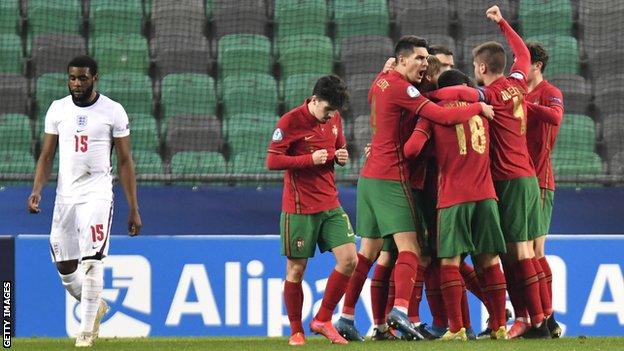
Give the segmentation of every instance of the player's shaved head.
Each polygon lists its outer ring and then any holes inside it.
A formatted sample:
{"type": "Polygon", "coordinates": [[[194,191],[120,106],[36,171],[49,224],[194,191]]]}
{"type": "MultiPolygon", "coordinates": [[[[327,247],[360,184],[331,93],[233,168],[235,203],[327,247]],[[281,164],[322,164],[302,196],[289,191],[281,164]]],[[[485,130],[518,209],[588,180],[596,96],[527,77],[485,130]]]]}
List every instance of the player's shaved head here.
{"type": "Polygon", "coordinates": [[[494,41],[490,41],[482,44],[473,49],[473,56],[476,63],[483,63],[486,67],[489,73],[494,74],[503,74],[506,64],[506,60],[505,51],[503,47],[500,43],[494,41]]]}
{"type": "Polygon", "coordinates": [[[88,68],[90,73],[94,77],[98,72],[98,65],[96,61],[91,57],[87,55],[81,55],[75,57],[69,62],[67,68],[69,72],[69,67],[88,68]]]}
{"type": "Polygon", "coordinates": [[[540,71],[544,72],[548,62],[549,58],[549,54],[541,43],[537,42],[527,42],[526,45],[529,50],[531,58],[531,65],[541,61],[542,65],[540,71]]]}
{"type": "Polygon", "coordinates": [[[474,86],[474,85],[470,78],[464,73],[456,69],[452,69],[446,71],[442,73],[438,79],[438,87],[440,88],[452,86],[465,84],[469,86],[474,86]]]}
{"type": "Polygon", "coordinates": [[[400,56],[406,57],[411,55],[416,47],[420,47],[428,49],[428,44],[426,40],[422,38],[412,35],[408,35],[400,38],[398,42],[396,43],[394,53],[395,58],[398,62],[400,56]]]}
{"type": "Polygon", "coordinates": [[[327,101],[331,108],[337,110],[342,110],[346,105],[348,103],[349,97],[346,85],[342,79],[335,75],[327,75],[318,79],[313,90],[313,94],[320,100],[327,101]]]}

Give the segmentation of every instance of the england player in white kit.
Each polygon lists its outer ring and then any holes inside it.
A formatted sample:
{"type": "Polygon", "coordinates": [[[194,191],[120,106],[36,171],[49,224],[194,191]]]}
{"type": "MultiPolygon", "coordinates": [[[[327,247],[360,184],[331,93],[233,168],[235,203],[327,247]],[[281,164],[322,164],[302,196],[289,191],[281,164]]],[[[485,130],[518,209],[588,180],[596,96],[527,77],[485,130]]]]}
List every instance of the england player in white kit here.
{"type": "Polygon", "coordinates": [[[76,346],[91,346],[98,335],[100,321],[109,309],[102,297],[103,281],[102,258],[108,254],[113,208],[113,202],[111,156],[113,143],[117,153],[120,180],[130,209],[128,224],[129,235],[138,235],[142,224],[138,210],[134,169],[130,150],[129,125],[128,116],[120,104],[94,91],[94,84],[98,78],[96,61],[87,56],[77,56],[68,65],[69,95],[52,103],[45,117],[45,134],[42,150],[37,165],[33,189],[28,201],[29,212],[39,213],[40,192],[51,171],[57,143],[60,157],[57,189],[50,238],[50,247],[52,259],[56,264],[63,284],[69,293],[82,303],[80,332],[76,340],[76,346]]]}

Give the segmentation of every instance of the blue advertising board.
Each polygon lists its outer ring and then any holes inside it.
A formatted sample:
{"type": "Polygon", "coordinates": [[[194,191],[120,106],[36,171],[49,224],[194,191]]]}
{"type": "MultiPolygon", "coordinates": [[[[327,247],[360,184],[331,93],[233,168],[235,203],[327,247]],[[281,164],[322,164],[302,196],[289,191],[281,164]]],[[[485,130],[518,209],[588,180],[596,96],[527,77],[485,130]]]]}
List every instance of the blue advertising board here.
{"type": "MultiPolygon", "coordinates": [[[[279,236],[155,236],[135,238],[112,236],[110,256],[105,259],[105,286],[104,297],[112,307],[101,327],[101,336],[192,336],[233,335],[278,336],[289,334],[288,321],[282,301],[282,288],[286,262],[279,254],[279,236]]],[[[624,331],[624,277],[621,270],[624,260],[624,236],[571,235],[548,237],[547,249],[553,273],[554,308],[566,335],[622,335],[624,331]]],[[[49,244],[46,236],[19,235],[15,241],[17,336],[62,336],[75,334],[79,324],[77,302],[65,292],[49,255],[49,244]]],[[[331,254],[318,255],[309,262],[303,286],[305,298],[303,309],[304,324],[308,322],[320,305],[328,274],[335,264],[331,254]]],[[[363,333],[371,330],[370,293],[367,281],[356,311],[356,324],[363,333]]],[[[479,330],[484,324],[486,316],[480,303],[471,295],[470,303],[473,325],[479,330]]],[[[421,303],[421,316],[424,321],[430,320],[427,303],[421,303]]]]}

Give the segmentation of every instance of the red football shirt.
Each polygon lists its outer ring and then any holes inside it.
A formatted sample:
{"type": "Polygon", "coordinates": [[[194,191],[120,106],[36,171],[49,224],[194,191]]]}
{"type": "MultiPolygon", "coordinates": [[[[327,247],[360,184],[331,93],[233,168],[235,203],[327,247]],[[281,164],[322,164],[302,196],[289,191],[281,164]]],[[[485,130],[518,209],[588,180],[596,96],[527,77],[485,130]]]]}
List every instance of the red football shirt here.
{"type": "Polygon", "coordinates": [[[527,138],[528,150],[536,171],[540,187],[555,191],[555,183],[550,156],[555,143],[556,138],[563,115],[564,108],[563,103],[563,97],[561,91],[544,79],[529,93],[525,95],[525,100],[528,104],[527,133],[527,138]]]}
{"type": "Polygon", "coordinates": [[[302,168],[287,168],[284,175],[284,187],[282,201],[282,210],[287,213],[306,214],[312,214],[335,208],[340,206],[334,175],[335,151],[346,146],[340,114],[338,113],[325,124],[321,123],[309,112],[306,99],[305,103],[283,115],[277,123],[268,151],[270,153],[293,156],[309,155],[309,163],[302,168]],[[311,153],[320,149],[325,149],[329,152],[326,164],[313,166],[311,153]]]}
{"type": "MultiPolygon", "coordinates": [[[[497,199],[490,170],[488,119],[477,115],[466,122],[452,126],[437,125],[426,120],[420,120],[417,124],[412,137],[421,138],[433,138],[435,155],[438,166],[438,201],[437,208],[446,208],[458,204],[489,199],[497,199]]],[[[446,106],[458,106],[465,105],[465,102],[440,102],[446,106]]]]}

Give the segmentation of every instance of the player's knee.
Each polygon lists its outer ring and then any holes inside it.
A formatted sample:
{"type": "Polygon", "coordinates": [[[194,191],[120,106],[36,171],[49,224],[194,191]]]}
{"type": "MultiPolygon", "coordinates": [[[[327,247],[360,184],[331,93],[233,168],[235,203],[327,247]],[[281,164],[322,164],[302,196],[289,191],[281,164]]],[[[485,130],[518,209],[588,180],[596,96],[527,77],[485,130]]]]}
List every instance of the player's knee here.
{"type": "Polygon", "coordinates": [[[345,272],[348,275],[352,274],[355,269],[357,265],[358,259],[356,254],[350,254],[342,259],[339,263],[341,267],[341,271],[345,272]]]}
{"type": "Polygon", "coordinates": [[[303,278],[305,270],[305,265],[295,264],[289,264],[287,267],[287,280],[291,281],[292,282],[299,282],[303,280],[303,278]]]}
{"type": "Polygon", "coordinates": [[[78,260],[68,260],[70,261],[66,261],[56,262],[56,266],[59,273],[65,275],[67,275],[72,273],[76,271],[78,266],[78,260]]]}

